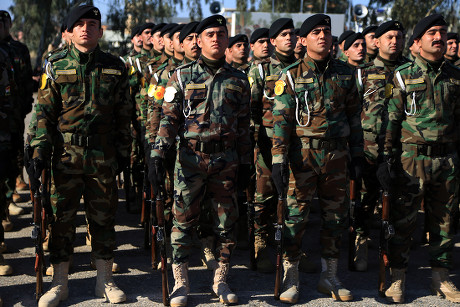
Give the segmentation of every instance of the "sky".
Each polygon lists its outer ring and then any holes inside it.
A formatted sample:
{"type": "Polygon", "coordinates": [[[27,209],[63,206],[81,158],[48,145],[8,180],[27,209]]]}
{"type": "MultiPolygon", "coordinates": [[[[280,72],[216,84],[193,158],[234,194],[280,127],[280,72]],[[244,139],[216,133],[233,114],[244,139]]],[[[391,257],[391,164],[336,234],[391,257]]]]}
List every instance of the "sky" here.
{"type": "MultiPolygon", "coordinates": [[[[102,16],[106,16],[108,12],[108,6],[111,1],[109,0],[93,0],[94,4],[101,10],[102,16]]],[[[220,0],[223,4],[224,7],[229,8],[236,8],[236,0],[220,0]]],[[[0,5],[0,9],[4,10],[8,10],[9,7],[13,4],[13,0],[2,0],[0,5]]],[[[204,0],[200,0],[202,1],[203,16],[206,17],[210,16],[211,14],[209,10],[209,4],[204,4],[204,0]]],[[[189,13],[187,10],[185,3],[184,2],[184,6],[183,10],[178,9],[178,17],[188,17],[189,13]]],[[[358,4],[362,4],[367,5],[369,1],[367,0],[353,0],[354,5],[358,4]]],[[[279,1],[281,0],[274,0],[279,1]]]]}

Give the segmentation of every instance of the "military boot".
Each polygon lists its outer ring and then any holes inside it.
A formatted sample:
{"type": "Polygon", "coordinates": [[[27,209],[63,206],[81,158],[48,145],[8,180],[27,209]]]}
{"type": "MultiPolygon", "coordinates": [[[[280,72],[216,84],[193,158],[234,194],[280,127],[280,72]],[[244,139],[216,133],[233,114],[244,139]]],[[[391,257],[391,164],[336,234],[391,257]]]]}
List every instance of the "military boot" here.
{"type": "Polygon", "coordinates": [[[15,191],[12,195],[12,201],[15,202],[20,202],[22,199],[20,195],[16,192],[15,191]]]}
{"type": "Polygon", "coordinates": [[[216,260],[213,252],[214,248],[214,237],[210,236],[209,237],[200,239],[201,243],[202,255],[201,259],[204,266],[206,266],[207,270],[211,270],[210,271],[214,270],[217,266],[217,262],[216,260]]]}
{"type": "Polygon", "coordinates": [[[280,301],[287,303],[293,304],[297,303],[299,296],[299,261],[291,262],[284,259],[283,266],[284,272],[282,293],[280,295],[280,301]]]}
{"type": "Polygon", "coordinates": [[[367,270],[368,262],[368,238],[364,236],[360,235],[356,235],[355,246],[355,253],[354,262],[355,270],[358,271],[363,272],[367,270]]]}
{"type": "Polygon", "coordinates": [[[404,269],[400,269],[390,268],[391,279],[392,281],[391,285],[385,292],[386,299],[388,302],[397,303],[403,303],[404,301],[405,283],[405,274],[406,270],[404,269]]]}
{"type": "Polygon", "coordinates": [[[331,258],[327,259],[321,258],[322,270],[317,288],[319,292],[327,295],[331,295],[333,299],[343,301],[349,301],[353,299],[352,293],[342,285],[340,281],[337,276],[337,272],[338,258],[331,258]]]}
{"type": "Polygon", "coordinates": [[[124,292],[120,289],[117,286],[113,280],[112,276],[113,258],[108,260],[100,259],[96,259],[97,278],[95,292],[96,297],[103,297],[111,303],[120,303],[126,301],[126,296],[124,292]]]}
{"type": "Polygon", "coordinates": [[[9,214],[14,216],[23,214],[24,213],[24,209],[18,206],[17,206],[15,202],[9,202],[8,208],[9,214]]]}
{"type": "MultiPolygon", "coordinates": [[[[91,251],[90,260],[90,265],[91,269],[96,270],[96,260],[94,255],[91,251]]],[[[118,264],[114,262],[113,261],[112,268],[112,273],[118,273],[120,272],[120,268],[118,264]]]]}
{"type": "Polygon", "coordinates": [[[175,282],[174,287],[170,296],[170,307],[183,307],[187,305],[187,296],[190,290],[189,286],[188,273],[188,263],[184,263],[176,264],[172,263],[172,269],[175,282]]]}
{"type": "Polygon", "coordinates": [[[460,292],[453,283],[450,279],[448,269],[444,268],[432,268],[432,279],[431,290],[433,294],[444,297],[448,300],[455,303],[460,303],[460,292]]]}
{"type": "Polygon", "coordinates": [[[25,182],[21,173],[17,178],[16,181],[16,190],[18,191],[22,191],[28,189],[28,185],[25,182]]]}
{"type": "Polygon", "coordinates": [[[2,220],[2,225],[4,229],[5,232],[9,232],[13,230],[13,224],[10,220],[9,217],[6,217],[6,218],[2,220]]]}
{"type": "Polygon", "coordinates": [[[2,254],[0,254],[0,276],[7,276],[12,275],[13,271],[12,267],[11,266],[7,264],[2,254]]]}
{"type": "Polygon", "coordinates": [[[268,249],[266,240],[261,236],[255,236],[254,244],[256,261],[257,271],[263,273],[271,273],[275,271],[275,266],[270,260],[269,250],[268,249]]]}
{"type": "Polygon", "coordinates": [[[230,267],[229,263],[218,262],[218,264],[214,272],[214,279],[212,289],[216,295],[219,299],[221,303],[226,304],[235,304],[239,301],[237,295],[232,292],[229,287],[226,281],[228,273],[230,267]]]}
{"type": "Polygon", "coordinates": [[[68,274],[69,262],[62,262],[58,264],[54,264],[54,272],[53,279],[50,290],[47,291],[40,299],[38,303],[38,307],[53,307],[58,306],[59,302],[68,299],[68,274]]]}

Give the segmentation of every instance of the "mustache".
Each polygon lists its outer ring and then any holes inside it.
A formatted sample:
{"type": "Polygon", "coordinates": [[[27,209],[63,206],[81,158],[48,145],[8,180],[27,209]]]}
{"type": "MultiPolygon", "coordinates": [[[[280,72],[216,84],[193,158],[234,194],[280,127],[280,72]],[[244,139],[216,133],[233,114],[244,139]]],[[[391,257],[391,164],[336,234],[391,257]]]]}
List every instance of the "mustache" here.
{"type": "Polygon", "coordinates": [[[436,40],[438,41],[433,41],[432,43],[432,47],[434,44],[440,43],[443,47],[445,45],[443,41],[441,40],[436,40]]]}

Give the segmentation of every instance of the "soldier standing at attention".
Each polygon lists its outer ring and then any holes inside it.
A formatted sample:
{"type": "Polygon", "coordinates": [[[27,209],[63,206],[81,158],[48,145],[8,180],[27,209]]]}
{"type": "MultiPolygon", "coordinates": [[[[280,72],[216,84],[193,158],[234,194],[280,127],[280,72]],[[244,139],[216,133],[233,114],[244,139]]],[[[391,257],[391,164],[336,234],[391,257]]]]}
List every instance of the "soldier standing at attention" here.
{"type": "Polygon", "coordinates": [[[379,199],[381,187],[376,174],[377,169],[382,160],[383,144],[388,119],[387,106],[392,93],[394,70],[399,66],[409,61],[401,56],[404,46],[404,29],[401,23],[397,21],[388,21],[379,26],[375,33],[375,39],[378,46],[378,54],[374,60],[357,69],[357,79],[358,89],[362,103],[361,123],[363,128],[364,148],[363,180],[364,184],[363,190],[362,207],[356,211],[356,230],[354,267],[356,271],[366,271],[368,264],[368,240],[370,232],[370,226],[375,206],[379,199]]]}
{"type": "Polygon", "coordinates": [[[288,199],[288,213],[284,238],[284,274],[282,292],[279,300],[289,303],[296,303],[299,295],[299,284],[298,267],[301,254],[301,243],[306,227],[309,210],[314,194],[318,194],[322,223],[320,233],[322,270],[318,287],[319,292],[332,296],[335,300],[348,301],[353,299],[352,293],[343,286],[336,275],[342,234],[346,227],[348,213],[347,188],[349,177],[360,181],[361,165],[363,158],[363,141],[360,117],[361,108],[353,71],[347,64],[331,58],[330,51],[332,41],[330,16],[322,14],[315,14],[304,21],[299,34],[308,51],[304,59],[284,69],[276,85],[273,112],[274,131],[273,136],[273,160],[272,177],[279,194],[282,195],[287,187],[285,181],[288,165],[295,180],[295,188],[289,186],[288,199]]]}
{"type": "Polygon", "coordinates": [[[250,92],[247,77],[241,72],[225,62],[225,51],[228,45],[228,35],[225,17],[218,15],[214,15],[203,20],[196,29],[198,36],[198,44],[202,50],[202,55],[198,60],[177,68],[169,81],[164,94],[163,116],[149,164],[149,177],[157,194],[164,181],[164,161],[166,154],[179,135],[174,181],[175,197],[173,208],[173,225],[171,239],[173,250],[173,272],[175,283],[171,297],[171,306],[186,306],[189,291],[188,274],[188,261],[192,246],[192,230],[198,224],[202,199],[209,198],[212,204],[214,231],[217,238],[215,253],[219,264],[214,271],[214,281],[212,289],[222,303],[237,303],[238,299],[226,282],[230,266],[230,257],[235,246],[235,227],[238,217],[236,194],[237,185],[242,188],[248,185],[251,159],[251,144],[249,134],[249,102],[250,92]]]}
{"type": "Polygon", "coordinates": [[[300,29],[296,28],[298,29],[295,29],[295,33],[297,37],[297,40],[296,45],[294,49],[294,54],[297,60],[298,59],[302,59],[304,56],[306,52],[306,50],[305,46],[303,46],[300,39],[299,34],[300,29]]]}
{"type": "Polygon", "coordinates": [[[268,35],[275,50],[271,57],[252,65],[248,78],[251,86],[251,118],[255,127],[254,138],[256,142],[255,150],[256,180],[256,189],[254,205],[255,213],[254,221],[255,225],[255,246],[257,270],[266,273],[273,272],[276,268],[271,262],[267,245],[270,214],[276,211],[276,191],[272,181],[271,172],[272,158],[271,154],[273,131],[273,120],[272,107],[273,109],[275,83],[283,69],[295,62],[294,50],[297,38],[292,19],[288,18],[280,18],[271,25],[268,35]]]}
{"type": "Polygon", "coordinates": [[[375,39],[375,32],[378,27],[379,26],[372,25],[367,27],[362,31],[362,35],[364,36],[366,44],[366,54],[365,63],[370,62],[374,60],[378,53],[378,47],[376,46],[375,39]]]}
{"type": "Polygon", "coordinates": [[[347,57],[345,56],[343,47],[347,38],[355,32],[351,30],[346,30],[340,35],[337,42],[340,50],[340,55],[339,53],[338,59],[346,63],[347,61],[347,57]]]}
{"type": "Polygon", "coordinates": [[[113,251],[115,247],[115,215],[117,207],[117,190],[115,177],[129,162],[131,136],[129,124],[132,106],[129,98],[127,73],[123,62],[118,58],[100,50],[98,42],[102,35],[100,10],[93,6],[83,5],[70,10],[67,24],[73,45],[59,57],[53,57],[47,68],[48,74],[43,78],[38,94],[36,135],[30,144],[34,147],[32,175],[30,180],[33,190],[39,187],[41,173],[51,161],[55,190],[52,196],[56,201],[53,211],[54,215],[50,227],[50,237],[49,242],[50,260],[54,268],[53,280],[50,290],[43,295],[39,302],[39,307],[56,306],[68,297],[68,278],[69,258],[73,252],[73,243],[75,236],[75,219],[82,195],[84,197],[93,253],[96,259],[97,277],[95,292],[96,296],[106,298],[112,303],[119,303],[126,300],[125,294],[115,284],[112,278],[113,251]]]}
{"type": "Polygon", "coordinates": [[[413,35],[411,35],[408,41],[407,47],[409,50],[410,51],[409,58],[412,61],[414,61],[419,53],[420,50],[419,49],[418,45],[414,43],[414,40],[413,35]]]}
{"type": "Polygon", "coordinates": [[[452,213],[458,205],[459,173],[458,141],[460,136],[460,70],[443,58],[447,39],[447,25],[442,15],[435,14],[421,19],[414,29],[414,43],[420,47],[420,53],[415,60],[399,67],[395,71],[393,95],[388,104],[389,120],[386,133],[383,156],[384,161],[379,167],[377,173],[382,185],[386,190],[391,188],[398,170],[402,168],[404,183],[403,204],[391,205],[390,220],[395,229],[395,235],[389,242],[389,257],[392,280],[391,286],[385,293],[388,302],[404,303],[406,269],[408,265],[412,234],[416,228],[416,219],[422,200],[424,200],[427,228],[429,232],[429,254],[432,271],[431,291],[453,302],[460,303],[460,293],[449,277],[449,269],[452,265],[453,233],[451,227],[452,213]],[[399,148],[403,149],[401,155],[396,154],[399,148]]]}
{"type": "Polygon", "coordinates": [[[459,36],[458,33],[449,32],[448,34],[447,32],[447,40],[446,51],[444,55],[445,59],[455,66],[460,67],[460,60],[457,54],[459,48],[458,44],[459,40],[459,36]]]}
{"type": "Polygon", "coordinates": [[[243,34],[239,34],[229,38],[229,44],[227,52],[232,60],[229,64],[235,68],[240,70],[247,75],[249,72],[250,64],[248,63],[249,51],[249,43],[247,35],[243,34]]]}
{"type": "Polygon", "coordinates": [[[353,34],[346,39],[344,45],[344,52],[348,59],[347,62],[351,68],[355,68],[364,63],[366,54],[366,43],[364,38],[362,34],[359,32],[353,34]]]}
{"type": "Polygon", "coordinates": [[[270,54],[270,41],[268,36],[269,34],[269,28],[258,28],[251,34],[250,41],[250,47],[253,53],[253,59],[252,63],[256,63],[256,61],[260,61],[269,58],[270,54]]]}

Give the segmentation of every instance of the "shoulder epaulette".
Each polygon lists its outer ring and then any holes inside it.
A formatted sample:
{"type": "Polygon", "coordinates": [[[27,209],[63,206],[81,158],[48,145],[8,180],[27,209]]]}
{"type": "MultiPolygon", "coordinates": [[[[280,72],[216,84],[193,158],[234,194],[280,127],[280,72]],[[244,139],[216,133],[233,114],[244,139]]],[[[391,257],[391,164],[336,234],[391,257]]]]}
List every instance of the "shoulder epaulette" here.
{"type": "Polygon", "coordinates": [[[68,52],[68,48],[64,47],[65,48],[56,49],[55,51],[49,52],[51,53],[48,58],[47,57],[48,62],[53,62],[63,58],[67,56],[68,52]]]}
{"type": "Polygon", "coordinates": [[[292,64],[286,67],[281,71],[284,73],[285,73],[292,68],[295,67],[301,63],[301,59],[298,60],[292,64]]]}
{"type": "Polygon", "coordinates": [[[395,71],[400,71],[413,65],[413,62],[408,62],[406,63],[401,65],[396,68],[395,71]]]}
{"type": "Polygon", "coordinates": [[[176,70],[185,68],[190,66],[196,63],[197,61],[198,60],[194,60],[194,61],[187,63],[181,65],[176,68],[176,70]]]}

